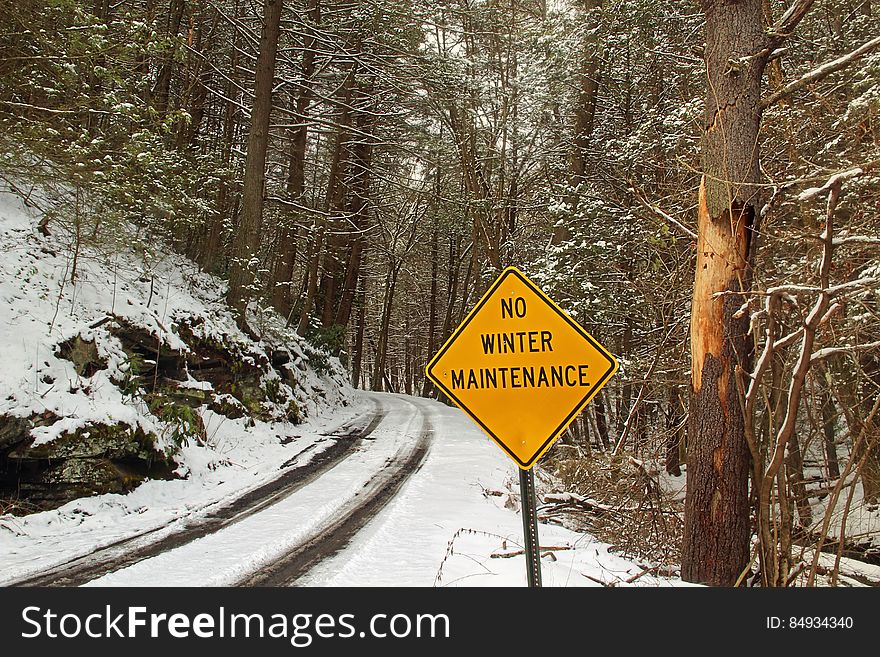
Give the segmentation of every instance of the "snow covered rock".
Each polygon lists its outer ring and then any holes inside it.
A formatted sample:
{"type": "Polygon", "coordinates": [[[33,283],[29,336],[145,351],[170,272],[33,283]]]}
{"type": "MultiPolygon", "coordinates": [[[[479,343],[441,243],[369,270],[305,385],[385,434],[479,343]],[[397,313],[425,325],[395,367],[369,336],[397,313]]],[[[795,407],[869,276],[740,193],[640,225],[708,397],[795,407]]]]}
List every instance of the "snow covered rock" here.
{"type": "Polygon", "coordinates": [[[292,427],[314,416],[348,404],[352,391],[339,360],[305,342],[269,309],[258,309],[249,322],[257,331],[241,332],[225,302],[226,284],[137,228],[121,224],[116,232],[97,241],[77,243],[73,260],[75,234],[65,230],[64,203],[33,189],[30,203],[0,183],[0,330],[0,512],[22,513],[56,507],[80,496],[127,492],[149,479],[200,477],[205,468],[236,467],[229,458],[230,449],[243,461],[294,431],[292,427]],[[53,212],[55,229],[48,234],[39,228],[47,212],[53,212]]]}
{"type": "Polygon", "coordinates": [[[0,493],[25,498],[30,504],[46,507],[57,506],[75,498],[94,494],[128,492],[147,478],[169,478],[176,467],[173,461],[155,448],[155,436],[146,433],[139,427],[133,428],[124,423],[109,424],[90,424],[65,433],[52,442],[36,445],[28,434],[0,459],[0,493]]]}

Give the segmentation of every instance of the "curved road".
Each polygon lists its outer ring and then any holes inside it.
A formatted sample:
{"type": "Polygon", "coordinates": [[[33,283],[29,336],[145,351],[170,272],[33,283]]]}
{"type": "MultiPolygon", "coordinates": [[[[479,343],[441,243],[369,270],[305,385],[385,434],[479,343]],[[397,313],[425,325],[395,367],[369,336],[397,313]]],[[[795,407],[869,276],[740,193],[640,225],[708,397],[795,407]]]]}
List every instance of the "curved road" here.
{"type": "Polygon", "coordinates": [[[377,409],[345,427],[335,444],[305,466],[289,468],[280,478],[250,493],[179,531],[156,540],[144,535],[125,540],[16,584],[21,585],[201,586],[272,586],[293,584],[317,564],[339,552],[390,502],[413,473],[417,472],[431,448],[432,426],[423,404],[399,396],[369,394],[377,409]]]}
{"type": "Polygon", "coordinates": [[[374,401],[374,410],[345,423],[324,436],[335,439],[332,444],[303,465],[295,465],[296,457],[282,465],[279,477],[245,493],[231,502],[222,504],[206,513],[198,514],[130,536],[102,547],[90,553],[70,559],[40,573],[11,581],[8,586],[79,586],[113,572],[126,568],[214,533],[241,521],[286,498],[318,478],[352,453],[375,429],[385,416],[380,404],[374,401]]]}
{"type": "Polygon", "coordinates": [[[403,446],[393,458],[353,496],[334,518],[328,518],[328,522],[319,527],[306,539],[293,546],[282,556],[253,573],[235,582],[239,586],[281,586],[294,584],[314,566],[344,549],[358,532],[366,526],[386,504],[392,500],[410,476],[417,472],[428,453],[433,429],[430,421],[421,408],[413,404],[421,416],[422,424],[417,435],[407,434],[413,439],[412,444],[403,446]]]}

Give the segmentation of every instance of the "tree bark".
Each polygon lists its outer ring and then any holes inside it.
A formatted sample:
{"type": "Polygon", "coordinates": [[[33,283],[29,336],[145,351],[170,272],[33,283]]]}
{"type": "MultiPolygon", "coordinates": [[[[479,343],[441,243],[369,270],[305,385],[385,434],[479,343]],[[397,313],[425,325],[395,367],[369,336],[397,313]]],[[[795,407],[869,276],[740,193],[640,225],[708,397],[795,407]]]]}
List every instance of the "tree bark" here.
{"type": "Polygon", "coordinates": [[[324,252],[316,251],[312,257],[319,259],[311,261],[309,275],[309,293],[302,311],[304,319],[314,306],[324,327],[332,326],[336,309],[333,301],[336,297],[340,263],[339,256],[343,231],[347,230],[344,220],[346,193],[346,172],[350,155],[352,135],[352,97],[357,71],[357,62],[353,62],[341,88],[341,113],[338,120],[328,177],[324,208],[326,217],[323,221],[317,237],[319,246],[323,241],[324,252]]]}
{"type": "Polygon", "coordinates": [[[365,330],[366,282],[365,277],[361,277],[357,298],[357,329],[353,348],[352,363],[352,385],[359,388],[361,376],[363,357],[364,334],[365,330]]]}
{"type": "Polygon", "coordinates": [[[880,434],[877,423],[872,417],[871,410],[877,397],[877,392],[880,388],[880,354],[873,352],[869,352],[860,356],[859,361],[863,377],[860,387],[860,400],[859,407],[855,409],[860,425],[866,433],[864,464],[861,473],[861,479],[865,502],[876,504],[880,499],[880,434]]]}
{"type": "Polygon", "coordinates": [[[698,245],[691,320],[692,383],[689,404],[689,434],[685,521],[682,551],[682,579],[717,586],[734,586],[748,561],[750,530],[748,489],[750,454],[745,436],[741,402],[736,379],[738,370],[751,371],[752,349],[748,314],[739,310],[750,287],[754,223],[758,215],[760,92],[766,57],[759,55],[765,43],[761,0],[703,0],[706,32],[705,62],[707,74],[706,117],[701,146],[703,174],[698,197],[698,245]]]}
{"type": "Polygon", "coordinates": [[[410,336],[410,317],[409,313],[404,313],[404,359],[403,378],[404,384],[403,386],[405,395],[413,395],[412,366],[413,359],[412,348],[412,342],[410,336]]]}
{"type": "MultiPolygon", "coordinates": [[[[347,203],[347,213],[354,226],[355,234],[349,236],[349,241],[345,274],[340,285],[336,285],[339,290],[338,298],[332,300],[336,311],[333,317],[333,324],[344,327],[349,324],[353,300],[361,273],[363,254],[366,247],[365,234],[370,228],[370,209],[371,175],[373,160],[373,143],[371,132],[373,125],[373,115],[370,108],[364,107],[357,117],[356,126],[358,138],[352,149],[352,162],[350,178],[346,186],[350,191],[347,203]]],[[[374,102],[372,81],[367,81],[358,90],[359,102],[372,105],[374,102]]]]}
{"type": "Polygon", "coordinates": [[[395,291],[400,264],[393,264],[386,275],[385,290],[382,315],[371,383],[371,390],[376,391],[381,391],[383,387],[383,382],[388,384],[388,389],[393,392],[393,386],[388,379],[385,366],[387,355],[388,335],[395,291]]]}
{"type": "Polygon", "coordinates": [[[835,426],[837,415],[832,395],[827,390],[823,389],[821,393],[821,410],[823,430],[823,438],[829,479],[838,479],[840,476],[840,470],[837,452],[835,430],[835,426]]]}
{"type": "MultiPolygon", "coordinates": [[[[311,319],[312,310],[315,306],[324,321],[332,309],[326,309],[326,304],[318,305],[322,298],[335,294],[333,289],[327,290],[327,283],[336,279],[331,275],[337,265],[335,254],[336,247],[331,242],[339,238],[333,236],[332,232],[339,227],[337,215],[343,212],[344,190],[342,178],[347,159],[347,143],[350,138],[351,120],[351,101],[352,89],[357,63],[353,63],[340,90],[341,98],[341,113],[336,128],[324,205],[324,216],[319,218],[315,223],[307,276],[307,289],[297,331],[299,335],[306,335],[311,319]],[[329,228],[331,235],[325,238],[329,228]],[[323,273],[321,266],[323,254],[323,273]]],[[[324,322],[325,326],[333,322],[324,322]]]]}
{"type": "MultiPolygon", "coordinates": [[[[303,38],[302,46],[303,50],[300,72],[302,90],[293,104],[293,118],[296,123],[290,138],[290,153],[287,186],[287,195],[290,200],[301,204],[305,187],[305,166],[308,131],[308,109],[313,95],[311,84],[315,71],[315,35],[308,31],[303,38]]],[[[296,255],[298,231],[288,223],[284,223],[280,228],[279,234],[278,253],[273,274],[275,285],[273,292],[273,305],[282,315],[289,315],[291,308],[291,286],[293,282],[296,255]]],[[[320,0],[310,0],[307,12],[312,28],[318,29],[321,13],[320,0]]]]}
{"type": "Polygon", "coordinates": [[[667,435],[667,441],[665,459],[665,468],[667,473],[677,477],[681,475],[680,462],[681,445],[683,436],[681,425],[683,421],[679,410],[681,406],[681,397],[678,387],[671,385],[669,389],[669,408],[666,425],[667,435]]]}
{"type": "Polygon", "coordinates": [[[195,152],[205,116],[205,111],[209,88],[213,77],[212,67],[206,64],[206,60],[211,59],[217,41],[215,36],[220,23],[221,13],[215,9],[211,10],[210,21],[205,14],[206,9],[200,9],[190,32],[193,50],[197,52],[199,56],[188,55],[188,59],[194,62],[190,65],[192,73],[188,83],[188,89],[184,97],[190,117],[189,124],[181,120],[178,126],[177,145],[179,149],[190,148],[195,152]]]}
{"type": "MultiPolygon", "coordinates": [[[[436,350],[435,337],[435,329],[437,317],[437,284],[439,257],[439,230],[436,211],[433,215],[431,239],[431,275],[429,305],[428,344],[427,349],[429,358],[432,358],[436,350]]],[[[425,397],[432,396],[434,391],[434,383],[425,376],[421,395],[425,397]]],[[[439,198],[439,169],[436,173],[435,189],[439,198]]]]}
{"type": "Polygon", "coordinates": [[[186,4],[184,0],[170,0],[167,36],[173,41],[170,52],[165,54],[159,73],[151,94],[153,105],[160,117],[164,118],[167,114],[168,110],[171,83],[177,49],[176,39],[180,29],[186,4]]]}
{"type": "MultiPolygon", "coordinates": [[[[584,40],[579,78],[579,90],[575,114],[574,138],[571,156],[571,176],[569,184],[572,190],[567,200],[574,214],[579,200],[579,188],[586,179],[587,155],[592,138],[600,80],[600,69],[601,59],[597,32],[601,19],[602,0],[582,0],[586,19],[585,31],[587,35],[584,40]]],[[[567,223],[562,222],[554,228],[551,241],[554,246],[571,239],[571,229],[567,223]]]]}
{"type": "Polygon", "coordinates": [[[602,395],[597,395],[594,399],[593,405],[595,409],[595,415],[598,438],[605,451],[609,451],[612,447],[608,431],[608,422],[606,416],[605,403],[602,395]]]}
{"type": "MultiPolygon", "coordinates": [[[[226,177],[221,180],[217,196],[216,209],[213,220],[206,226],[204,238],[198,263],[208,272],[214,273],[218,270],[217,262],[224,230],[224,220],[233,214],[230,210],[233,183],[226,177]]],[[[226,100],[223,111],[222,126],[221,158],[224,165],[228,167],[231,161],[233,144],[238,128],[236,105],[230,100],[226,100]]],[[[231,53],[229,63],[229,74],[225,92],[226,99],[233,99],[235,87],[234,81],[238,67],[238,31],[233,33],[231,53]]],[[[239,8],[237,0],[232,9],[232,16],[238,18],[239,8]]]]}
{"type": "Polygon", "coordinates": [[[255,276],[249,263],[258,250],[262,217],[266,158],[269,136],[269,123],[272,104],[272,92],[283,5],[283,0],[265,0],[260,50],[256,66],[255,95],[252,111],[242,198],[242,217],[233,245],[233,259],[230,274],[228,301],[235,312],[240,326],[244,327],[246,323],[246,310],[255,276]]]}
{"type": "Polygon", "coordinates": [[[798,514],[799,523],[802,530],[809,530],[813,522],[812,513],[807,492],[802,453],[797,434],[793,433],[789,441],[786,455],[785,468],[787,480],[798,514]]]}

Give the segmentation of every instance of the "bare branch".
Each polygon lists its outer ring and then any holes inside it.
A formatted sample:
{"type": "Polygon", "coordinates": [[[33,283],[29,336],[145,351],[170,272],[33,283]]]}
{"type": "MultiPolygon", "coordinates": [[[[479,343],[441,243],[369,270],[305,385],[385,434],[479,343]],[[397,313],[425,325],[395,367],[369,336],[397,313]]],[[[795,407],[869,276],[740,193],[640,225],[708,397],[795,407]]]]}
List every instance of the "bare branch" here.
{"type": "Polygon", "coordinates": [[[668,224],[689,238],[695,240],[697,239],[697,234],[670,215],[665,212],[655,205],[650,203],[638,192],[633,184],[630,184],[630,190],[636,198],[643,206],[651,211],[668,224]]]}
{"type": "Polygon", "coordinates": [[[861,351],[865,351],[880,348],[880,340],[874,342],[847,346],[835,347],[829,347],[817,350],[810,357],[811,363],[831,356],[836,354],[845,353],[855,353],[861,351]]]}
{"type": "Polygon", "coordinates": [[[612,452],[614,456],[618,455],[625,444],[633,423],[633,419],[641,404],[647,390],[649,381],[651,381],[653,374],[663,352],[664,347],[669,339],[677,329],[679,323],[675,323],[665,335],[655,355],[655,357],[641,385],[637,398],[630,411],[621,434],[612,452]]]}
{"type": "Polygon", "coordinates": [[[769,31],[769,50],[773,50],[792,33],[797,26],[810,10],[813,4],[813,0],[795,0],[789,8],[769,31]]]}
{"type": "Polygon", "coordinates": [[[826,211],[826,225],[821,237],[823,246],[819,275],[822,290],[803,324],[800,352],[792,373],[787,395],[788,399],[782,423],[777,431],[769,462],[760,483],[759,494],[759,507],[761,534],[761,541],[765,548],[773,543],[770,533],[769,519],[773,488],[784,461],[786,449],[793,434],[807,373],[811,365],[812,349],[818,328],[830,304],[829,286],[833,249],[834,214],[839,198],[842,182],[838,179],[830,188],[826,211]]]}
{"type": "Polygon", "coordinates": [[[836,247],[848,245],[871,245],[875,246],[880,245],[880,237],[858,236],[848,236],[850,237],[835,238],[832,244],[836,247]]]}
{"type": "Polygon", "coordinates": [[[827,288],[827,293],[833,297],[837,297],[843,292],[876,286],[880,281],[877,277],[864,277],[843,283],[827,288]]]}
{"type": "MultiPolygon", "coordinates": [[[[801,193],[798,197],[798,201],[805,201],[811,199],[820,194],[831,191],[843,181],[864,174],[864,169],[857,167],[836,174],[831,177],[820,187],[809,188],[801,193]]],[[[877,41],[880,42],[880,37],[877,41]]]]}

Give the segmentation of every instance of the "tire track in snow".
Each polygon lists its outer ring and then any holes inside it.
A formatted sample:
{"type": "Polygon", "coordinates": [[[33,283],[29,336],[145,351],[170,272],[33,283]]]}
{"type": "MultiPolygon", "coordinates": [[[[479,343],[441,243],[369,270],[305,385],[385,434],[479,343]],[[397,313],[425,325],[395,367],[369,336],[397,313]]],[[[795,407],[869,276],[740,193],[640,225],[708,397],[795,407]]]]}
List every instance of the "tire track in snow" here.
{"type": "Polygon", "coordinates": [[[87,554],[66,561],[40,573],[15,580],[5,585],[13,587],[38,586],[62,587],[79,586],[105,575],[130,566],[213,533],[253,515],[291,495],[318,478],[354,452],[359,443],[370,435],[387,415],[387,410],[375,401],[376,409],[356,418],[323,435],[336,438],[334,443],[303,465],[290,467],[275,479],[249,491],[241,496],[201,517],[176,519],[164,525],[117,541],[87,554]],[[186,522],[182,529],[163,535],[172,524],[186,522]]]}
{"type": "Polygon", "coordinates": [[[294,547],[273,563],[238,581],[235,585],[248,587],[293,585],[311,569],[324,560],[343,550],[352,540],[395,496],[407,480],[420,469],[429,451],[434,428],[423,407],[411,402],[407,402],[415,408],[421,420],[421,427],[414,443],[402,449],[373,477],[368,481],[336,518],[314,531],[311,536],[294,547]]]}

